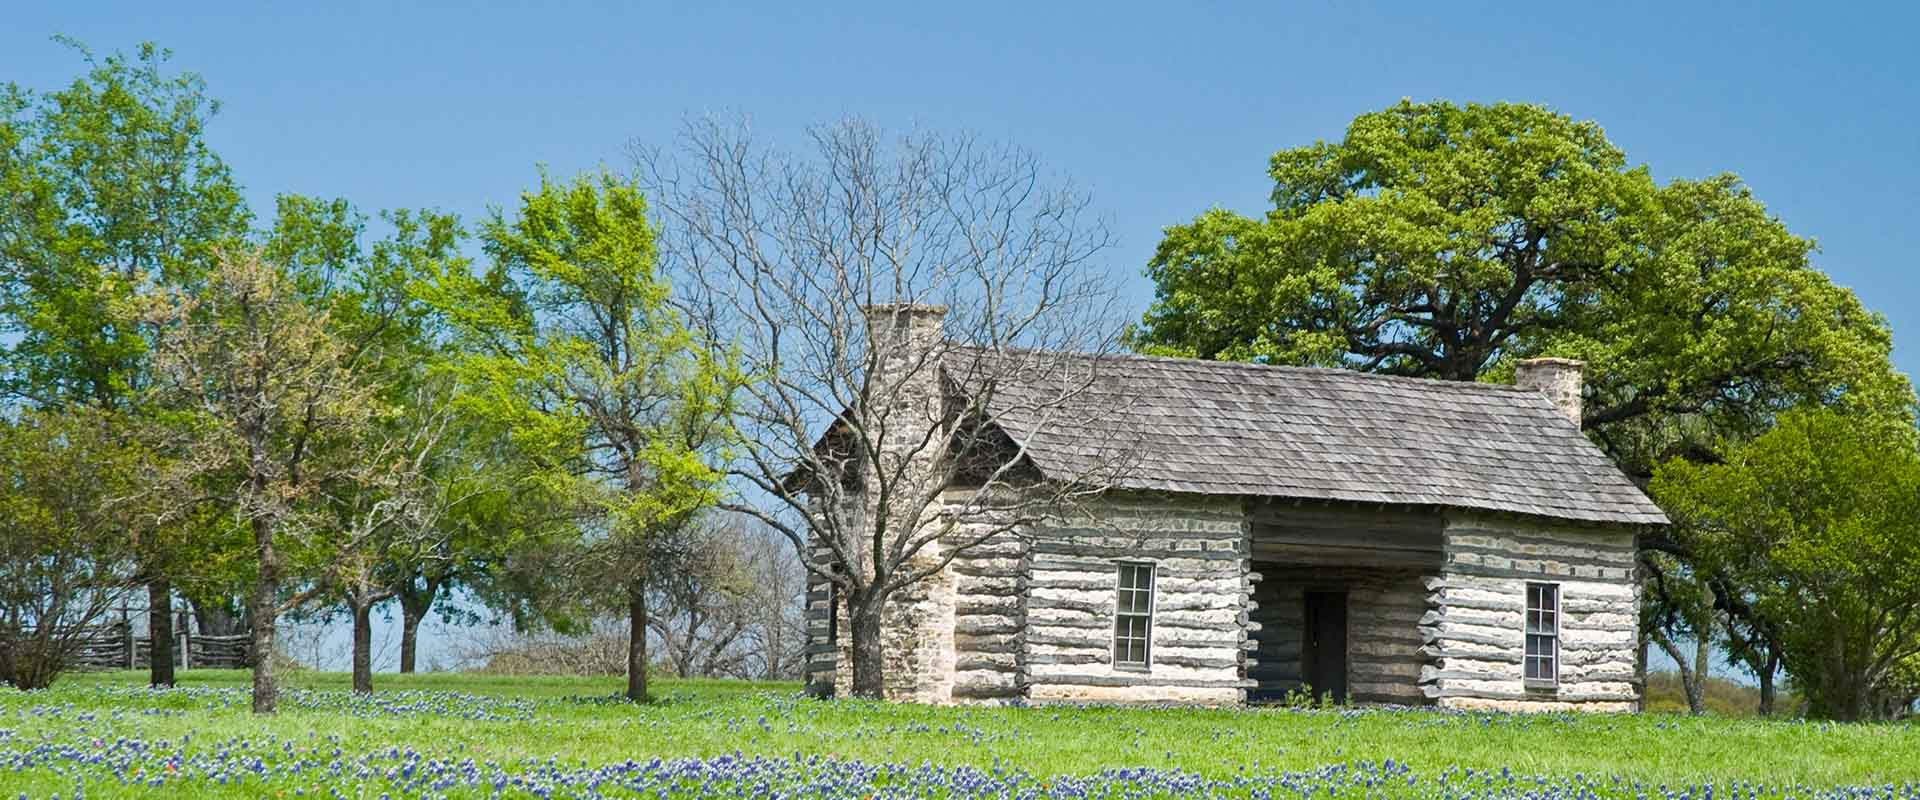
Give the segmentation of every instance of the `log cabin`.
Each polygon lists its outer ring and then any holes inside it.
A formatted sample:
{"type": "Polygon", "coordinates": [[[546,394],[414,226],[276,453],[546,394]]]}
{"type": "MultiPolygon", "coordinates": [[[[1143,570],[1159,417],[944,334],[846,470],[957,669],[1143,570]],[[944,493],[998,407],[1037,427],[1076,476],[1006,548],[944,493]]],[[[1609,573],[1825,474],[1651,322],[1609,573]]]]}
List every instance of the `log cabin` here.
{"type": "MultiPolygon", "coordinates": [[[[1002,386],[983,408],[1039,480],[1089,473],[1088,461],[1125,441],[1130,460],[1098,494],[958,552],[938,573],[893,595],[882,618],[887,698],[930,703],[1030,702],[1163,703],[1224,706],[1315,698],[1321,702],[1521,711],[1637,711],[1643,684],[1638,635],[1637,535],[1668,523],[1664,514],[1581,430],[1581,363],[1557,358],[1520,362],[1512,385],[1426,380],[1349,371],[1139,356],[1055,352],[1044,357],[1089,366],[1088,399],[1101,413],[1064,426],[1037,419],[1018,384],[1002,386]]],[[[845,608],[827,582],[814,578],[809,590],[806,677],[811,692],[826,695],[848,691],[850,655],[845,608]]],[[[916,347],[942,343],[940,306],[869,308],[874,326],[897,326],[916,347]]],[[[972,348],[952,347],[938,353],[945,394],[965,393],[972,348]]]]}

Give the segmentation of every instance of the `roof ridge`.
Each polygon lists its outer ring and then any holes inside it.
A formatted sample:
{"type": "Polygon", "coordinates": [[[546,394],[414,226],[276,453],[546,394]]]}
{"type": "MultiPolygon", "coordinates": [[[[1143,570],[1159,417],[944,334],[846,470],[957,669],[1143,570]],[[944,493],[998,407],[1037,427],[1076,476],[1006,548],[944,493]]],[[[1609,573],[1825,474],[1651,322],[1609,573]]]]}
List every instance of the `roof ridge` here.
{"type": "Polygon", "coordinates": [[[1535,390],[1510,384],[1475,381],[1463,381],[1379,373],[1336,367],[1264,364],[1256,362],[1218,360],[1194,357],[1168,356],[1125,351],[1102,353],[1010,346],[996,348],[948,340],[957,349],[991,351],[996,349],[1024,353],[1093,359],[1104,358],[1162,363],[1180,366],[1242,370],[1252,372],[1303,373],[1400,383],[1431,388],[1445,387],[1451,390],[1484,391],[1532,396],[1544,396],[1535,390]]]}

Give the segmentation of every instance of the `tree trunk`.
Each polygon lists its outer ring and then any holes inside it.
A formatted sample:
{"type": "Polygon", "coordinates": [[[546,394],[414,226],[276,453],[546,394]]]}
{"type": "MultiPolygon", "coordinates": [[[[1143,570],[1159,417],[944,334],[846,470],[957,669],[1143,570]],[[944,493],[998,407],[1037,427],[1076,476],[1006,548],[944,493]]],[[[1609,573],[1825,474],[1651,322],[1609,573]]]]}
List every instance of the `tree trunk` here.
{"type": "Polygon", "coordinates": [[[1775,649],[1769,648],[1763,665],[1757,675],[1759,686],[1759,702],[1757,712],[1760,717],[1770,717],[1774,715],[1777,691],[1775,685],[1775,678],[1779,665],[1779,652],[1775,649]]]}
{"type": "Polygon", "coordinates": [[[1697,715],[1703,712],[1702,701],[1703,693],[1699,684],[1702,679],[1679,648],[1664,630],[1655,630],[1650,632],[1650,637],[1656,645],[1674,661],[1681,681],[1683,694],[1688,704],[1690,713],[1697,715]]]}
{"type": "Polygon", "coordinates": [[[371,694],[373,690],[371,672],[371,623],[370,619],[371,603],[354,600],[350,601],[352,617],[352,691],[361,694],[371,694]]]}
{"type": "Polygon", "coordinates": [[[189,600],[193,615],[202,636],[229,636],[241,634],[251,629],[246,620],[237,618],[225,605],[205,604],[189,600]]]}
{"type": "Polygon", "coordinates": [[[1691,715],[1701,715],[1706,712],[1704,693],[1710,670],[1711,648],[1711,639],[1702,632],[1695,636],[1695,663],[1692,671],[1694,679],[1686,688],[1688,705],[1691,715]]]}
{"type": "Polygon", "coordinates": [[[169,580],[162,576],[154,576],[147,581],[149,610],[150,654],[150,686],[155,687],[172,687],[175,683],[173,610],[171,600],[171,585],[169,580]]]}
{"type": "Polygon", "coordinates": [[[626,699],[635,702],[645,702],[647,695],[647,646],[648,624],[645,582],[637,582],[629,589],[629,612],[630,618],[629,643],[627,657],[627,682],[626,699]]]}
{"type": "Polygon", "coordinates": [[[881,601],[869,596],[857,600],[849,598],[849,628],[852,660],[851,695],[859,698],[884,699],[884,686],[882,672],[884,658],[881,637],[880,613],[881,601]]]}
{"type": "Polygon", "coordinates": [[[422,620],[420,616],[403,607],[402,633],[399,672],[403,674],[413,674],[416,668],[418,628],[422,620]]]}
{"type": "Polygon", "coordinates": [[[258,562],[258,573],[249,606],[249,619],[252,636],[252,709],[255,714],[273,714],[277,705],[277,686],[274,667],[276,626],[279,586],[278,564],[272,528],[267,519],[257,518],[252,521],[252,526],[258,562]]]}
{"type": "Polygon", "coordinates": [[[397,594],[402,608],[402,633],[399,670],[401,674],[413,674],[416,669],[418,628],[433,605],[441,583],[434,579],[426,579],[424,590],[416,592],[411,584],[403,586],[397,594]]]}

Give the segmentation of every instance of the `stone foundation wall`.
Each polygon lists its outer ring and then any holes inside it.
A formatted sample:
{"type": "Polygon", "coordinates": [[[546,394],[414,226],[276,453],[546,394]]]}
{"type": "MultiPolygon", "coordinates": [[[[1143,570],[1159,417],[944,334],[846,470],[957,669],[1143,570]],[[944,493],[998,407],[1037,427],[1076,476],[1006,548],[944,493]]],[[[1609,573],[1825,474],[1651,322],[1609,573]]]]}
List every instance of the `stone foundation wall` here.
{"type": "Polygon", "coordinates": [[[1445,530],[1445,564],[1440,575],[1428,580],[1429,610],[1421,621],[1425,653],[1431,662],[1420,675],[1423,692],[1443,707],[1524,711],[1562,710],[1637,711],[1642,691],[1636,668],[1639,598],[1634,531],[1630,528],[1580,525],[1543,520],[1451,512],[1445,530]],[[1523,668],[1526,585],[1531,580],[1559,585],[1560,623],[1560,660],[1557,686],[1533,687],[1525,682],[1523,668]]]}
{"type": "Polygon", "coordinates": [[[1247,677],[1252,580],[1248,568],[1248,528],[1243,505],[1237,498],[1149,495],[1117,495],[1094,501],[1081,513],[1064,514],[1030,529],[1025,647],[1028,695],[1033,701],[1162,702],[1228,705],[1241,703],[1251,682],[1247,677]],[[1120,563],[1149,563],[1155,566],[1155,607],[1151,636],[1150,664],[1144,669],[1115,666],[1113,657],[1117,572],[1120,563]]]}

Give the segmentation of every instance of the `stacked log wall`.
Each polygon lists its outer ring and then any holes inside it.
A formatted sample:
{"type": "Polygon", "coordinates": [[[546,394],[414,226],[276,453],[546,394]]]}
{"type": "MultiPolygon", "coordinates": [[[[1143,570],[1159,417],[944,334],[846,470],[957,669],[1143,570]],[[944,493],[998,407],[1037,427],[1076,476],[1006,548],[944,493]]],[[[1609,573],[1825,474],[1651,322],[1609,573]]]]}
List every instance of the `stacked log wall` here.
{"type": "Polygon", "coordinates": [[[981,525],[961,525],[946,538],[945,547],[966,546],[948,567],[954,590],[954,618],[951,635],[953,658],[950,699],[957,702],[1000,702],[1023,697],[1027,680],[1023,640],[1026,629],[1027,543],[1017,531],[996,531],[981,525]]]}
{"type": "Polygon", "coordinates": [[[1423,619],[1424,651],[1433,663],[1423,670],[1421,682],[1425,694],[1443,707],[1519,711],[1581,710],[1630,711],[1638,709],[1642,688],[1636,668],[1639,596],[1634,529],[1622,526],[1584,525],[1531,518],[1457,512],[1447,514],[1444,569],[1428,582],[1430,610],[1423,619]],[[1526,588],[1528,582],[1554,583],[1559,586],[1560,646],[1557,681],[1548,686],[1525,680],[1523,668],[1526,588]]]}
{"type": "Polygon", "coordinates": [[[1248,672],[1255,685],[1249,696],[1250,700],[1262,702],[1280,701],[1303,688],[1303,661],[1305,619],[1304,589],[1270,564],[1255,562],[1254,569],[1261,577],[1255,588],[1252,618],[1260,626],[1255,635],[1254,667],[1248,672]]]}
{"type": "Polygon", "coordinates": [[[1244,505],[1238,498],[1133,494],[1107,496],[1030,528],[1025,653],[1029,697],[1035,701],[1237,704],[1244,701],[1251,667],[1249,631],[1255,624],[1248,615],[1254,584],[1247,558],[1250,543],[1244,505]],[[1114,664],[1113,651],[1118,565],[1143,562],[1155,566],[1155,601],[1149,665],[1144,669],[1114,664]]]}

